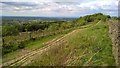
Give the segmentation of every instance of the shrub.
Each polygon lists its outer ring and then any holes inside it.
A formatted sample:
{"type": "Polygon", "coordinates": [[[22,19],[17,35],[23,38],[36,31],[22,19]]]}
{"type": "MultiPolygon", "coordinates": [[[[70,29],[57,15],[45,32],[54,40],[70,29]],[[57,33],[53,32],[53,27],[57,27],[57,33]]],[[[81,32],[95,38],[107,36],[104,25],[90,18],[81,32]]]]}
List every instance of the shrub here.
{"type": "Polygon", "coordinates": [[[21,49],[25,48],[25,44],[26,43],[22,42],[20,44],[19,42],[18,48],[21,49]]]}
{"type": "Polygon", "coordinates": [[[15,27],[16,26],[3,26],[2,29],[2,35],[5,36],[15,35],[19,34],[18,28],[17,30],[15,27]]]}
{"type": "Polygon", "coordinates": [[[8,43],[10,44],[4,44],[2,47],[2,51],[3,55],[9,53],[18,49],[17,45],[13,43],[8,43]]]}

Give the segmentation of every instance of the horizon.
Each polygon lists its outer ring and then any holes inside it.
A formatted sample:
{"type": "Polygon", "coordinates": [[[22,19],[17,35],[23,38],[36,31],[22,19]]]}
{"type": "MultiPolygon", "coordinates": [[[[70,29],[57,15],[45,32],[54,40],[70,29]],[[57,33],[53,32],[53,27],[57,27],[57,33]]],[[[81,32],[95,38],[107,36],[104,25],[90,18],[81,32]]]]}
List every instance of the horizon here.
{"type": "MultiPolygon", "coordinates": [[[[59,17],[55,16],[0,16],[3,17],[40,17],[53,18],[80,18],[78,17],[67,17],[57,16],[59,17]]],[[[80,17],[81,17],[81,16],[80,15],[80,17]]]]}
{"type": "MultiPolygon", "coordinates": [[[[78,17],[72,16],[71,17],[69,16],[64,17],[66,16],[16,16],[18,15],[14,16],[0,16],[3,17],[40,17],[53,18],[76,18],[83,17],[87,15],[94,15],[92,14],[88,14],[81,16],[76,16],[78,17]]],[[[111,16],[112,17],[117,17],[119,16],[114,16],[107,14],[102,13],[102,14],[111,16]]],[[[96,14],[98,13],[93,13],[96,14]]]]}

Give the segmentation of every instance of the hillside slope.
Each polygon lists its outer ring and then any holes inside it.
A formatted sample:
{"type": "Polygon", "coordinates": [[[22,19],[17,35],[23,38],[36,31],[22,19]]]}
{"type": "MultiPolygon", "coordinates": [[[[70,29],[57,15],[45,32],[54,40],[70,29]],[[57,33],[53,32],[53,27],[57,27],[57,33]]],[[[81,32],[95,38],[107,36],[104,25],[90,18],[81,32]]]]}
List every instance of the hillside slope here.
{"type": "Polygon", "coordinates": [[[74,31],[63,38],[58,42],[52,42],[49,44],[47,45],[51,45],[50,49],[46,51],[46,52],[36,56],[36,57],[32,59],[30,63],[27,63],[24,65],[28,64],[30,66],[55,66],[53,65],[58,66],[62,65],[69,66],[95,66],[93,65],[98,66],[115,66],[115,62],[114,58],[112,54],[112,43],[109,37],[108,32],[108,23],[101,21],[98,22],[98,23],[83,29],[79,29],[74,31]]]}
{"type": "MultiPolygon", "coordinates": [[[[44,45],[44,46],[40,48],[40,47],[28,53],[25,53],[24,55],[17,58],[11,60],[7,62],[3,63],[3,65],[8,66],[116,66],[115,60],[112,51],[112,42],[109,36],[109,32],[108,19],[107,17],[101,14],[96,14],[92,15],[89,15],[76,20],[72,23],[75,24],[76,27],[75,30],[72,31],[65,35],[61,37],[56,38],[48,42],[42,43],[44,44],[40,43],[37,45],[44,45]],[[81,26],[78,26],[79,25],[81,26]]],[[[35,45],[34,43],[33,46],[35,45]]],[[[31,43],[33,43],[32,41],[31,43]]]]}

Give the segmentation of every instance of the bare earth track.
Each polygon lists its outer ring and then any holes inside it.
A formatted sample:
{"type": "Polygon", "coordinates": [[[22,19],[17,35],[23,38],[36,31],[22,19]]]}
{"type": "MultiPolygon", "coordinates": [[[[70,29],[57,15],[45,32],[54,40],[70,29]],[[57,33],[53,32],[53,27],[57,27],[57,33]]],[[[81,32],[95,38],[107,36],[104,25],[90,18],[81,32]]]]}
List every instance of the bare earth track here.
{"type": "MultiPolygon", "coordinates": [[[[97,23],[95,25],[91,26],[90,27],[84,28],[83,29],[77,29],[77,30],[74,30],[71,32],[63,36],[61,38],[59,38],[58,39],[57,38],[52,40],[46,43],[45,43],[46,46],[43,47],[43,48],[38,49],[24,55],[18,58],[4,63],[1,65],[0,66],[24,66],[30,62],[31,62],[32,59],[34,58],[35,56],[39,54],[39,55],[49,50],[50,49],[55,46],[54,45],[55,43],[59,43],[64,41],[64,39],[66,36],[70,36],[71,34],[74,34],[76,32],[81,30],[88,29],[88,28],[92,27],[98,24],[100,21],[97,23]]],[[[92,57],[88,60],[88,62],[87,61],[85,65],[87,65],[87,63],[91,60],[92,57]]],[[[66,62],[69,62],[70,60],[68,60],[65,62],[64,65],[66,62]]],[[[96,53],[93,55],[94,56],[96,53]]],[[[99,51],[97,52],[98,53],[99,51]]],[[[44,44],[44,43],[43,43],[44,44]]],[[[84,55],[83,56],[84,56],[84,55]]],[[[82,57],[82,56],[81,56],[82,57]]]]}

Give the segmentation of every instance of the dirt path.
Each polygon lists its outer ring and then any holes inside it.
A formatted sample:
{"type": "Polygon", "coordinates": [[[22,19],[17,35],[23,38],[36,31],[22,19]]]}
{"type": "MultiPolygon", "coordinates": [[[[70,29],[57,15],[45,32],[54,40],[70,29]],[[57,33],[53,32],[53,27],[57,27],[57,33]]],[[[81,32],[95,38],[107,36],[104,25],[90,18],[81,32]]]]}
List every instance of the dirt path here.
{"type": "Polygon", "coordinates": [[[47,44],[49,45],[45,46],[42,48],[36,50],[27,54],[25,54],[25,55],[13,60],[7,62],[2,64],[4,66],[6,66],[11,65],[9,66],[19,65],[19,63],[24,63],[24,61],[29,60],[29,58],[33,57],[34,56],[39,53],[40,54],[41,54],[51,48],[51,45],[60,41],[67,36],[75,32],[77,30],[75,30],[73,31],[58,39],[53,39],[53,40],[46,43],[47,44]]]}
{"type": "MultiPolygon", "coordinates": [[[[77,31],[87,29],[92,27],[98,24],[99,24],[100,20],[99,22],[92,26],[87,28],[80,29],[74,30],[71,32],[58,39],[53,39],[53,40],[46,43],[44,44],[48,44],[42,48],[35,50],[27,54],[25,54],[25,55],[13,60],[6,62],[2,64],[4,66],[11,66],[20,65],[21,66],[22,65],[23,66],[29,63],[32,59],[32,57],[33,59],[35,55],[39,54],[39,55],[47,51],[53,47],[55,46],[51,44],[54,44],[63,40],[64,42],[64,38],[67,36],[69,36],[77,31]]],[[[0,65],[0,66],[1,66],[1,65],[0,65]]]]}

